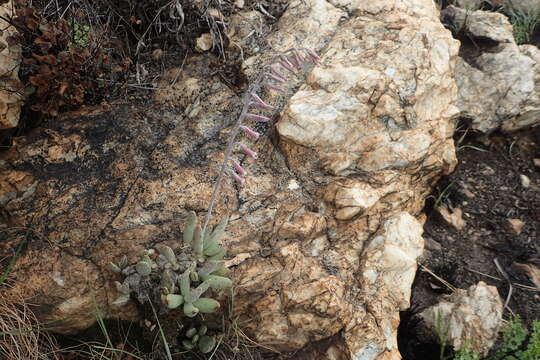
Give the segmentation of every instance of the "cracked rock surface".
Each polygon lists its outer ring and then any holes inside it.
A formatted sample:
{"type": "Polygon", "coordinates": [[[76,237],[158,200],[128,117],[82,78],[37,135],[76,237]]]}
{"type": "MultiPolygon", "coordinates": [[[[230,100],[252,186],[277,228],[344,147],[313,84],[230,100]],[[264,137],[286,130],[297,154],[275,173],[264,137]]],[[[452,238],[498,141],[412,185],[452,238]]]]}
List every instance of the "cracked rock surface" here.
{"type": "Polygon", "coordinates": [[[424,311],[419,315],[432,330],[436,331],[438,321],[442,329],[446,333],[448,343],[456,349],[469,349],[477,353],[486,355],[495,342],[502,324],[503,304],[496,287],[487,285],[482,281],[466,290],[458,289],[455,293],[424,311]]]}
{"type": "MultiPolygon", "coordinates": [[[[344,1],[292,0],[269,39],[276,49],[307,45],[321,54],[323,62],[311,70],[305,82],[293,81],[291,94],[266,98],[283,106],[274,131],[270,130],[253,147],[260,155],[259,161],[243,160],[243,165],[250,173],[243,188],[226,181],[215,217],[232,214],[225,242],[235,285],[235,313],[240,315],[247,333],[256,341],[286,352],[306,347],[312,342],[329,338],[328,348],[313,359],[400,359],[396,340],[399,312],[409,306],[410,289],[416,269],[416,260],[423,250],[422,228],[424,200],[437,178],[453,169],[456,162],[452,138],[457,90],[452,76],[459,46],[439,21],[438,12],[432,0],[406,0],[344,1]]],[[[187,59],[182,70],[172,69],[165,77],[154,107],[120,105],[60,119],[46,131],[40,130],[17,140],[15,146],[0,156],[0,203],[9,214],[4,234],[27,230],[25,250],[16,263],[10,294],[22,294],[35,305],[42,320],[61,320],[61,331],[72,332],[89,326],[94,320],[94,300],[108,317],[135,319],[138,315],[135,304],[119,308],[110,305],[118,295],[112,284],[116,276],[106,270],[106,264],[126,254],[132,264],[141,250],[159,244],[181,248],[181,231],[188,211],[205,212],[230,128],[240,109],[240,99],[216,77],[207,77],[208,53],[187,59]],[[166,105],[176,106],[174,111],[161,110],[166,105]]],[[[249,77],[270,54],[263,52],[245,60],[243,68],[249,77]]],[[[2,255],[14,246],[15,240],[0,242],[2,255]]]]}
{"type": "Polygon", "coordinates": [[[500,129],[504,131],[513,131],[537,124],[540,118],[540,50],[534,45],[517,45],[512,34],[512,26],[503,14],[479,10],[471,12],[451,5],[443,11],[442,18],[456,29],[463,29],[471,40],[462,42],[461,55],[457,63],[455,75],[459,93],[458,105],[461,116],[472,120],[472,128],[487,133],[500,129]]]}

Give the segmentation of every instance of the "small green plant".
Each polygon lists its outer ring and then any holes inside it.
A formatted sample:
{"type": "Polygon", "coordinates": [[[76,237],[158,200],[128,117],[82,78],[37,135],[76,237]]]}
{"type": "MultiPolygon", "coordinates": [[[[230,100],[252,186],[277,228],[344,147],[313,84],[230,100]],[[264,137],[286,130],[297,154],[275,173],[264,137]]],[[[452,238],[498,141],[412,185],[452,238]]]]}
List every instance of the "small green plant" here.
{"type": "MultiPolygon", "coordinates": [[[[214,299],[201,296],[211,289],[219,291],[232,287],[232,282],[227,276],[229,271],[224,265],[223,258],[226,252],[219,241],[224,234],[228,219],[224,219],[214,228],[209,225],[204,235],[195,213],[191,212],[188,216],[183,235],[184,246],[176,252],[168,246],[161,246],[157,250],[151,249],[143,251],[140,255],[139,261],[135,265],[126,266],[127,261],[125,257],[117,264],[109,263],[109,269],[114,272],[125,276],[123,282],[116,282],[116,288],[121,295],[112,303],[117,306],[123,306],[130,300],[131,294],[135,294],[140,303],[149,302],[154,310],[153,304],[161,304],[161,314],[182,307],[184,316],[191,318],[203,313],[212,313],[219,309],[220,303],[214,299]]],[[[189,337],[191,342],[183,342],[185,349],[190,350],[196,347],[203,353],[211,351],[216,343],[215,339],[201,331],[198,337],[189,337]]]]}
{"type": "Polygon", "coordinates": [[[533,321],[531,331],[529,336],[527,336],[527,330],[524,326],[520,317],[516,316],[511,319],[507,327],[504,329],[502,337],[502,344],[495,354],[492,358],[494,360],[535,360],[540,359],[540,321],[538,320],[533,321]]]}
{"type": "Polygon", "coordinates": [[[537,10],[525,12],[518,10],[514,10],[510,15],[510,21],[513,27],[513,32],[515,40],[518,45],[529,43],[531,42],[533,34],[536,28],[540,23],[540,10],[537,10]]]}
{"type": "MultiPolygon", "coordinates": [[[[478,360],[482,359],[487,360],[536,360],[540,359],[540,320],[533,321],[530,333],[529,335],[520,317],[516,316],[511,319],[503,331],[502,336],[501,344],[492,356],[482,357],[467,346],[463,349],[459,350],[455,353],[454,360],[478,360]]],[[[443,355],[441,351],[441,360],[446,359],[443,355]]],[[[441,338],[438,334],[440,340],[444,341],[445,337],[441,338]]],[[[440,349],[443,349],[442,344],[440,349]]]]}
{"type": "Polygon", "coordinates": [[[201,326],[197,328],[193,327],[190,328],[184,333],[183,337],[182,344],[185,349],[190,350],[196,348],[202,353],[206,354],[212,351],[216,345],[216,341],[215,337],[209,336],[207,334],[208,329],[205,325],[201,325],[201,326]]]}
{"type": "Polygon", "coordinates": [[[439,209],[448,199],[454,190],[455,183],[451,183],[448,185],[443,189],[439,189],[435,197],[435,195],[430,195],[426,198],[430,198],[434,200],[434,205],[433,205],[435,209],[439,209]]]}
{"type": "Polygon", "coordinates": [[[90,38],[90,30],[91,30],[89,25],[83,25],[73,21],[71,22],[72,34],[72,43],[69,45],[75,45],[76,47],[83,48],[87,46],[89,42],[90,38]]]}
{"type": "Polygon", "coordinates": [[[479,354],[470,349],[471,348],[466,347],[466,348],[458,350],[454,356],[454,360],[480,360],[481,358],[479,354]]]}

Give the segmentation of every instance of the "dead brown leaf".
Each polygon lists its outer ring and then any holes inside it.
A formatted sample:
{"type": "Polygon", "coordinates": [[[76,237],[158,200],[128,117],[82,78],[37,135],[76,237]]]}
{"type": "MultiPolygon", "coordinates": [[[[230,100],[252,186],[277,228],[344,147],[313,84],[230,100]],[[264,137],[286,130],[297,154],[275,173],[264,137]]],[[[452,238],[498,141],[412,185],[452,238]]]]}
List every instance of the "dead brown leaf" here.
{"type": "Polygon", "coordinates": [[[442,205],[437,209],[440,214],[447,223],[454,227],[458,230],[462,230],[466,225],[466,221],[462,218],[463,214],[462,210],[459,208],[452,208],[446,205],[442,205]]]}

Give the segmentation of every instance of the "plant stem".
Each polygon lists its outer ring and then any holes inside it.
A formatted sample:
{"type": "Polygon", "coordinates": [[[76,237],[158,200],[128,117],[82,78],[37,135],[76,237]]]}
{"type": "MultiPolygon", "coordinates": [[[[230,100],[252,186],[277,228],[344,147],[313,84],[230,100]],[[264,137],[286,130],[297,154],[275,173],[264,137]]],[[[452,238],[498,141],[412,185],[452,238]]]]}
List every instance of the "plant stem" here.
{"type": "Polygon", "coordinates": [[[256,80],[243,97],[243,108],[235,124],[226,147],[225,153],[225,157],[222,164],[216,181],[213,188],[212,194],[206,215],[205,216],[201,234],[204,234],[210,220],[224,176],[226,172],[226,168],[235,146],[235,141],[241,126],[249,109],[251,96],[252,94],[257,92],[262,87],[262,80],[264,77],[264,71],[267,67],[265,67],[259,74],[256,80]]]}

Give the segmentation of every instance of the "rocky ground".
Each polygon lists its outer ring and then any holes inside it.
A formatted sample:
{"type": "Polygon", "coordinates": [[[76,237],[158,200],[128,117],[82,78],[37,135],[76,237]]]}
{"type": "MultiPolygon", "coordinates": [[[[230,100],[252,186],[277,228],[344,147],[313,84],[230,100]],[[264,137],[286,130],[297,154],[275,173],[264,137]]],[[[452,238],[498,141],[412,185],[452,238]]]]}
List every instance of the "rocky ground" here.
{"type": "Polygon", "coordinates": [[[420,269],[413,285],[412,308],[402,314],[402,353],[406,359],[418,359],[437,358],[439,350],[439,345],[426,343],[426,339],[419,336],[415,315],[438,301],[440,294],[449,294],[453,290],[439,279],[441,278],[456,288],[464,289],[481,281],[496,287],[501,297],[508,300],[508,307],[504,312],[519,314],[528,325],[540,317],[540,298],[537,286],[521,264],[538,267],[540,258],[538,225],[540,220],[540,193],[538,186],[540,175],[537,159],[540,154],[540,128],[534,128],[528,131],[511,134],[495,134],[490,137],[467,136],[462,140],[458,149],[458,165],[455,172],[441,180],[427,203],[426,211],[428,219],[425,225],[426,250],[421,263],[440,278],[420,269]],[[447,205],[462,213],[458,218],[464,220],[458,228],[446,220],[434,207],[447,205]],[[531,180],[523,182],[523,175],[531,180]],[[500,265],[500,270],[495,263],[496,259],[500,265]]]}
{"type": "MultiPolygon", "coordinates": [[[[3,94],[8,109],[2,121],[0,164],[2,300],[17,308],[22,297],[30,303],[38,322],[53,322],[59,349],[79,346],[78,350],[65,350],[59,359],[92,358],[87,344],[105,344],[110,359],[123,358],[164,358],[169,345],[179,358],[204,358],[183,352],[179,326],[209,325],[211,335],[224,340],[215,356],[220,359],[439,359],[440,349],[419,317],[450,294],[466,305],[453,313],[472,312],[456,320],[454,330],[475,323],[465,334],[450,339],[456,349],[473,337],[474,349],[487,353],[502,326],[501,315],[520,314],[527,326],[540,317],[538,283],[534,283],[539,260],[540,184],[540,132],[536,126],[540,109],[540,49],[516,41],[516,19],[494,2],[457,1],[461,8],[426,0],[325,1],[209,1],[164,3],[157,13],[149,4],[100,2],[100,12],[114,14],[105,24],[101,15],[84,27],[86,12],[72,12],[76,23],[50,22],[56,11],[44,5],[45,21],[27,10],[22,18],[26,27],[41,21],[39,31],[25,32],[27,47],[10,38],[2,52],[23,57],[19,75],[28,93],[19,128],[12,128],[21,100],[18,93],[3,94]],[[303,45],[320,53],[322,63],[305,69],[306,74],[289,81],[283,94],[268,90],[259,94],[280,109],[265,113],[277,123],[253,125],[263,136],[251,146],[260,154],[258,161],[238,158],[250,173],[243,188],[227,180],[215,214],[232,216],[224,242],[235,293],[216,295],[222,305],[220,313],[188,319],[178,310],[157,321],[152,308],[131,301],[120,307],[113,304],[120,294],[113,282],[124,280],[107,265],[126,255],[128,264],[138,263],[141,250],[167,245],[183,255],[182,234],[189,211],[205,214],[230,128],[242,105],[240,98],[250,81],[274,52],[303,45]],[[88,29],[105,29],[113,25],[122,35],[103,40],[104,50],[93,53],[100,64],[90,67],[74,44],[90,45],[94,40],[88,29]],[[55,73],[48,67],[60,58],[70,66],[55,73]],[[78,37],[63,38],[62,27],[70,25],[78,37]]],[[[9,81],[19,81],[11,69],[9,81]]]]}

